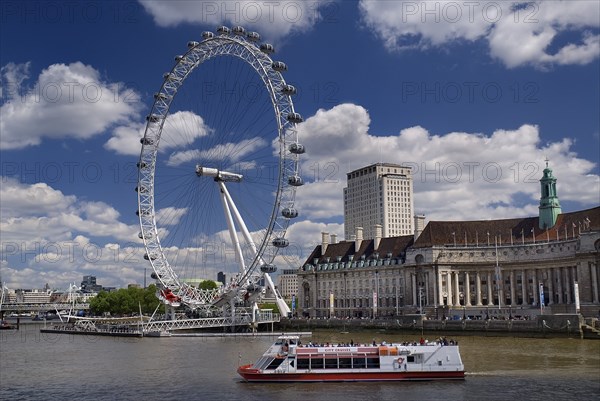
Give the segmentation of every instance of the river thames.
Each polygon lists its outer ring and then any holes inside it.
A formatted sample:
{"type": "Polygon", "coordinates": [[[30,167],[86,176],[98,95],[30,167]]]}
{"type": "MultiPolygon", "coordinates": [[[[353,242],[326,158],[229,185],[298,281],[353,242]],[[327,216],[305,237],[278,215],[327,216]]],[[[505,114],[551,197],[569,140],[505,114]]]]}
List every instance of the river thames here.
{"type": "MultiPolygon", "coordinates": [[[[441,382],[253,384],[241,381],[236,372],[237,364],[254,362],[272,342],[273,337],[238,337],[218,338],[196,337],[146,338],[122,338],[39,333],[40,325],[27,323],[18,331],[0,331],[0,400],[58,400],[62,399],[95,400],[240,400],[248,401],[295,400],[359,401],[376,400],[593,400],[600,394],[600,341],[573,339],[543,339],[475,336],[471,337],[447,336],[458,341],[467,374],[465,381],[441,382]]],[[[410,341],[419,340],[412,335],[394,333],[368,332],[343,334],[334,332],[315,331],[310,340],[318,342],[333,342],[410,341]]]]}

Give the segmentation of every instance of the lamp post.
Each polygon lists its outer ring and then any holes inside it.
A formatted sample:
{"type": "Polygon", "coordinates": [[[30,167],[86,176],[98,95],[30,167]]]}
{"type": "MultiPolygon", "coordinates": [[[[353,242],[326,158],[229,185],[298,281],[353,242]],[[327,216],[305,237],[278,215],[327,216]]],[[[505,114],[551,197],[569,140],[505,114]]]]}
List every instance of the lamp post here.
{"type": "Polygon", "coordinates": [[[379,287],[378,270],[375,270],[375,291],[376,293],[374,299],[375,304],[374,305],[375,308],[374,313],[374,317],[376,318],[378,317],[379,303],[379,287]]]}
{"type": "Polygon", "coordinates": [[[460,301],[462,305],[463,311],[463,320],[466,320],[466,308],[464,298],[464,294],[465,293],[461,292],[459,294],[460,301]]]}
{"type": "Polygon", "coordinates": [[[396,283],[395,290],[395,302],[396,316],[400,315],[399,314],[399,298],[398,289],[399,283],[396,283]]]}
{"type": "Polygon", "coordinates": [[[349,306],[347,288],[347,272],[343,272],[344,280],[344,314],[346,317],[349,316],[349,306]]]}

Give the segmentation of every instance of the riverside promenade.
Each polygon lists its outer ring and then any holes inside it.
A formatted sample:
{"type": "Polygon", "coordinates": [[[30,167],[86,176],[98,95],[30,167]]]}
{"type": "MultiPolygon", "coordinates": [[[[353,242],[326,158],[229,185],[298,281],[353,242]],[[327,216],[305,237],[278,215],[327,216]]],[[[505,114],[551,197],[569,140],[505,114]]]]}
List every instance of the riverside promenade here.
{"type": "Polygon", "coordinates": [[[380,330],[413,333],[452,333],[464,335],[475,335],[552,338],[557,337],[567,337],[593,339],[600,339],[600,325],[598,319],[584,319],[581,315],[573,314],[540,315],[528,320],[506,319],[489,319],[473,320],[465,319],[453,320],[429,319],[422,315],[417,314],[375,319],[340,319],[336,318],[322,319],[315,318],[311,319],[282,319],[277,328],[283,331],[297,331],[304,330],[309,331],[321,329],[345,332],[355,332],[363,330],[380,330]]]}

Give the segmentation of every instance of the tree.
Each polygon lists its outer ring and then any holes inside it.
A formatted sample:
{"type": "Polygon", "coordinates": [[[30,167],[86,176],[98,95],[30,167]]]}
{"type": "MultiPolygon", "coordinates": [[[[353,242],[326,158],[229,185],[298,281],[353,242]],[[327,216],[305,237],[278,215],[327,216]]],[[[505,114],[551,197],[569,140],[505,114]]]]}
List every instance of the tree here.
{"type": "Polygon", "coordinates": [[[199,284],[198,288],[204,290],[211,290],[216,289],[218,288],[217,283],[211,280],[204,280],[199,284]]]}
{"type": "MultiPolygon", "coordinates": [[[[126,289],[120,289],[112,292],[100,291],[97,296],[90,300],[90,310],[97,315],[109,312],[111,315],[138,314],[141,306],[142,313],[149,314],[154,312],[160,302],[156,295],[156,285],[151,285],[144,289],[133,287],[126,289]]],[[[161,311],[164,312],[164,304],[161,311]]]]}
{"type": "Polygon", "coordinates": [[[109,297],[108,292],[104,291],[100,291],[96,297],[91,298],[89,303],[90,309],[95,315],[106,313],[104,312],[109,312],[110,308],[108,297],[109,297]]]}

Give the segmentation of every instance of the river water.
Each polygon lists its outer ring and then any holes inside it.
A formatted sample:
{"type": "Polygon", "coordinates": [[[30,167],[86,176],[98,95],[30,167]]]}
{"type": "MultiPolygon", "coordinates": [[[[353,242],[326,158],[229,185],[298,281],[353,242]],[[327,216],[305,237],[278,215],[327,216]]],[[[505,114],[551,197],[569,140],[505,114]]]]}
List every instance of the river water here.
{"type": "MultiPolygon", "coordinates": [[[[39,333],[40,325],[27,323],[18,331],[0,331],[0,400],[220,400],[268,401],[275,400],[330,401],[403,400],[593,400],[600,396],[600,341],[573,339],[541,339],[494,337],[451,337],[459,342],[461,354],[467,372],[466,381],[443,382],[253,384],[242,382],[236,372],[237,364],[254,362],[272,341],[271,337],[240,337],[218,338],[193,337],[149,338],[121,338],[39,333]]],[[[407,341],[417,340],[411,335],[374,332],[352,333],[314,332],[311,340],[318,342],[336,342],[407,341]]]]}

